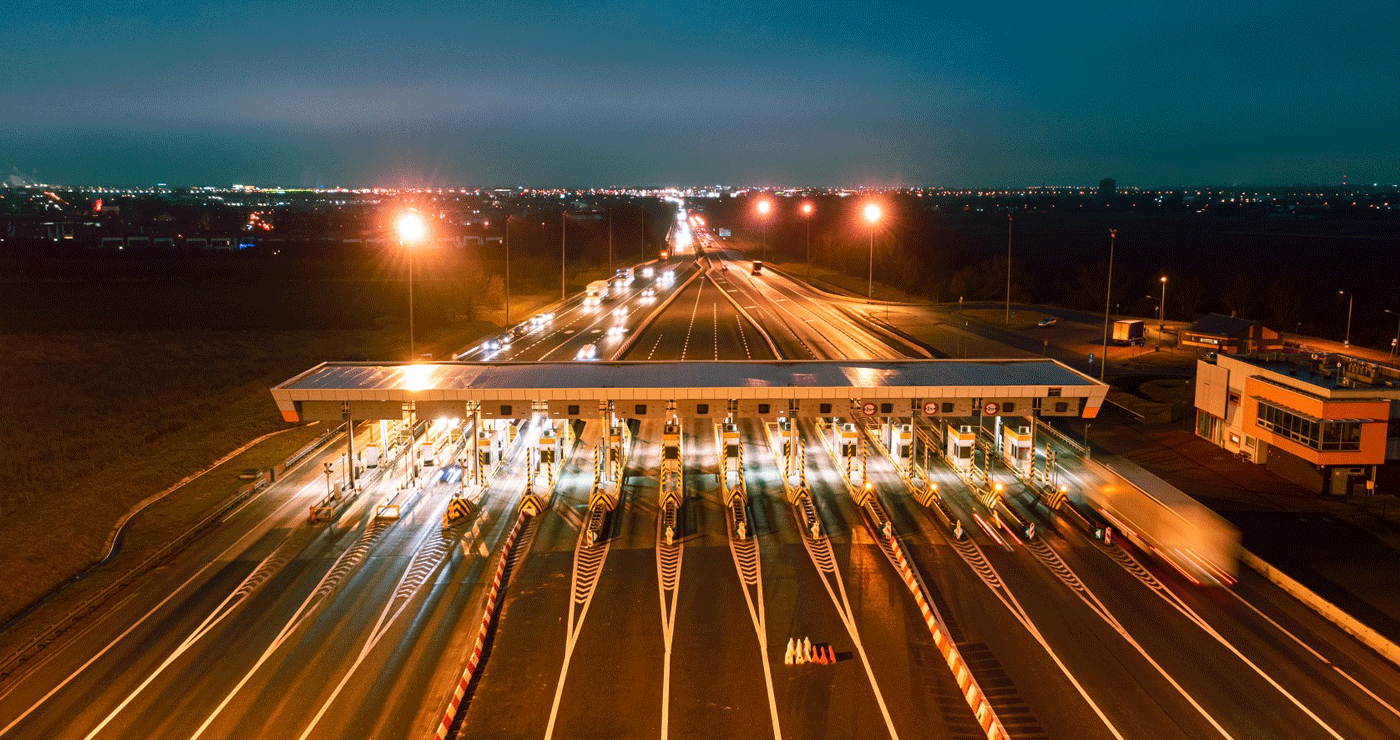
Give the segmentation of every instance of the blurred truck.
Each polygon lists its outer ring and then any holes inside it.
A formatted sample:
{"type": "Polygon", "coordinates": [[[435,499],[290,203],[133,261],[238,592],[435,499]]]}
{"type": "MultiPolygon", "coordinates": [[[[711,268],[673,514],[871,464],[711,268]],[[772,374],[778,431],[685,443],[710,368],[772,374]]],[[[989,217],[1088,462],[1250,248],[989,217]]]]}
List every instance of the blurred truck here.
{"type": "Polygon", "coordinates": [[[1145,326],[1143,320],[1117,320],[1113,326],[1113,339],[1116,344],[1124,346],[1144,344],[1145,336],[1145,326]]]}

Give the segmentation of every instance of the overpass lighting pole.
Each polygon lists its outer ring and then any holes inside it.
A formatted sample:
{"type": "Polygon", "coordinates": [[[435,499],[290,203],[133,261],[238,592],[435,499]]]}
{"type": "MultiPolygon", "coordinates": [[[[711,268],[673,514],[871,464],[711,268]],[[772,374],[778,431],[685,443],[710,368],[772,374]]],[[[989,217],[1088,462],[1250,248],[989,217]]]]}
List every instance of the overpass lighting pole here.
{"type": "Polygon", "coordinates": [[[1397,330],[1396,337],[1392,342],[1390,349],[1390,356],[1392,362],[1397,352],[1397,345],[1400,345],[1400,313],[1388,309],[1384,309],[1385,313],[1397,317],[1397,330]]]}
{"type": "Polygon", "coordinates": [[[505,270],[505,320],[504,322],[507,327],[510,325],[510,298],[511,294],[510,285],[511,272],[510,267],[510,242],[509,235],[510,219],[515,214],[507,214],[505,221],[504,228],[505,270]]]}
{"type": "Polygon", "coordinates": [[[873,243],[876,226],[882,218],[882,210],[879,204],[870,201],[864,206],[863,213],[864,218],[869,225],[869,253],[868,276],[868,300],[873,300],[873,243]]]}
{"type": "Polygon", "coordinates": [[[814,206],[810,201],[802,203],[801,210],[806,222],[806,249],[807,271],[807,281],[811,281],[812,262],[811,257],[811,243],[810,239],[811,229],[811,217],[814,210],[814,206]]]}
{"type": "Polygon", "coordinates": [[[1117,229],[1110,228],[1109,232],[1110,236],[1110,256],[1106,289],[1105,317],[1104,324],[1103,354],[1101,358],[1100,379],[1103,382],[1106,376],[1107,356],[1111,299],[1111,285],[1113,261],[1117,229]]]}
{"type": "Polygon", "coordinates": [[[567,222],[568,215],[567,211],[561,211],[561,301],[566,298],[566,244],[567,222]]]}
{"type": "Polygon", "coordinates": [[[1014,217],[1014,213],[1008,213],[1007,248],[1007,261],[1006,294],[1005,322],[1009,327],[1010,319],[1011,275],[1011,251],[1012,225],[1014,217]]]}
{"type": "Polygon", "coordinates": [[[767,247],[766,232],[768,217],[772,209],[772,202],[766,198],[757,201],[756,210],[760,218],[762,226],[762,261],[767,262],[766,251],[767,247]]]}
{"type": "Polygon", "coordinates": [[[613,211],[612,206],[609,206],[608,211],[609,238],[608,247],[608,272],[609,278],[613,273],[613,255],[614,243],[613,220],[613,211]]]}
{"type": "Polygon", "coordinates": [[[1159,310],[1159,332],[1164,332],[1165,326],[1165,293],[1167,281],[1167,276],[1160,276],[1161,288],[1161,296],[1159,310]]]}
{"type": "Polygon", "coordinates": [[[409,309],[409,335],[410,361],[416,361],[417,357],[414,333],[414,268],[413,255],[416,244],[421,241],[426,229],[421,217],[409,210],[400,216],[397,223],[397,229],[401,245],[408,253],[408,287],[409,309]]]}
{"type": "Polygon", "coordinates": [[[1349,299],[1348,306],[1348,312],[1345,337],[1344,340],[1344,347],[1349,347],[1349,342],[1350,332],[1354,302],[1354,293],[1346,291],[1339,290],[1338,295],[1347,295],[1349,299]]]}

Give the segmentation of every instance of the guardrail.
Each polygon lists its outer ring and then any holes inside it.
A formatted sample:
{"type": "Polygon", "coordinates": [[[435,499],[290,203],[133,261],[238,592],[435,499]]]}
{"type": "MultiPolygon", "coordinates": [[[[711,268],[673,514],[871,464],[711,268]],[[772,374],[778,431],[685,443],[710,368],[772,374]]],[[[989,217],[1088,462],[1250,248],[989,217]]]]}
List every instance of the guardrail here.
{"type": "Polygon", "coordinates": [[[615,350],[611,359],[618,360],[625,356],[626,354],[639,339],[641,335],[660,314],[675,301],[684,290],[705,272],[697,267],[691,275],[679,285],[673,288],[669,296],[657,305],[615,350]]]}
{"type": "MultiPolygon", "coordinates": [[[[235,494],[183,533],[170,541],[109,584],[88,597],[13,652],[0,665],[0,682],[9,677],[74,624],[98,608],[106,601],[165,560],[185,548],[234,509],[271,484],[266,477],[240,487],[235,494]]],[[[306,447],[281,464],[283,471],[292,469],[306,458],[306,447]]],[[[317,438],[315,444],[322,445],[335,437],[339,427],[317,438]]]]}

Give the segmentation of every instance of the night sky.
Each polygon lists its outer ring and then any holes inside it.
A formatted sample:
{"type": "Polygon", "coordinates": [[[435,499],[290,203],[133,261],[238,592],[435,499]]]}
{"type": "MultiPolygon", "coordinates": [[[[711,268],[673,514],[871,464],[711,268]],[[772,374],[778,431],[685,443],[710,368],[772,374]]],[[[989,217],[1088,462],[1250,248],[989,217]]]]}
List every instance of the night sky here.
{"type": "Polygon", "coordinates": [[[42,2],[6,0],[0,25],[0,172],[65,184],[490,185],[570,186],[700,184],[1025,186],[1095,183],[1104,176],[1135,185],[1259,184],[1400,182],[1400,2],[820,3],[412,2],[42,2]]]}

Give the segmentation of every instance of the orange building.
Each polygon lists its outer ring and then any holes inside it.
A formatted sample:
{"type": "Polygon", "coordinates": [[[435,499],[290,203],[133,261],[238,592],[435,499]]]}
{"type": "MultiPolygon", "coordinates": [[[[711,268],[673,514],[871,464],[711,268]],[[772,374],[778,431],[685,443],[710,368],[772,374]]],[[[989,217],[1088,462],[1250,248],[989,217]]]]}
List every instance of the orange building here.
{"type": "Polygon", "coordinates": [[[1220,355],[1214,362],[1198,361],[1195,396],[1197,434],[1252,462],[1263,464],[1284,477],[1319,492],[1340,495],[1374,492],[1378,477],[1386,479],[1396,470],[1386,464],[1400,455],[1400,369],[1344,355],[1261,353],[1235,356],[1220,355]]]}

